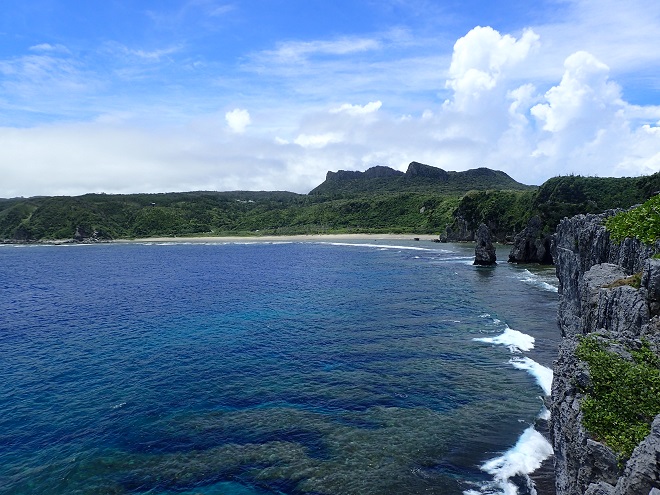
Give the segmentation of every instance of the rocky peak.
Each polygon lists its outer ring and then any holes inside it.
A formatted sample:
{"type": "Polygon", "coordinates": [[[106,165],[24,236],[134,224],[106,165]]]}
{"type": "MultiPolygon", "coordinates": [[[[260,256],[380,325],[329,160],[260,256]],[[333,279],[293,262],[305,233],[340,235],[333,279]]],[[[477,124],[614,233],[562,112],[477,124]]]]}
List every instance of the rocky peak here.
{"type": "Polygon", "coordinates": [[[438,179],[445,180],[449,179],[449,173],[442,169],[428,165],[413,161],[409,165],[405,175],[408,177],[421,177],[438,179]]]}
{"type": "Polygon", "coordinates": [[[326,175],[326,180],[344,180],[365,179],[403,176],[403,172],[384,166],[374,166],[363,172],[359,171],[350,171],[340,170],[336,172],[328,171],[326,175]]]}

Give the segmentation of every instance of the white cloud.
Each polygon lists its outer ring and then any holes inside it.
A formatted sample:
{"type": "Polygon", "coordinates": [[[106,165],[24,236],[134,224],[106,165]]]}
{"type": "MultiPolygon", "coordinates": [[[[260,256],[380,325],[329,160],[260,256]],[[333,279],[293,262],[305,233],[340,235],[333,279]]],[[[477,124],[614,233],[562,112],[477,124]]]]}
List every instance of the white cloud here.
{"type": "Polygon", "coordinates": [[[373,101],[375,102],[370,102],[363,106],[358,105],[354,105],[346,103],[336,108],[330,110],[330,113],[340,113],[344,112],[351,115],[363,115],[373,113],[380,109],[382,105],[382,101],[373,101]]]}
{"type": "Polygon", "coordinates": [[[538,45],[539,36],[531,30],[526,30],[518,41],[510,35],[503,35],[490,27],[476,27],[455,43],[451,64],[449,68],[449,77],[446,86],[454,91],[453,102],[458,109],[465,110],[476,103],[480,103],[481,95],[495,88],[501,78],[506,75],[506,71],[523,62],[531,51],[538,45]]]}
{"type": "Polygon", "coordinates": [[[564,64],[565,72],[560,83],[546,92],[545,97],[547,103],[539,104],[531,108],[531,113],[543,123],[543,129],[552,132],[557,132],[563,130],[573,122],[584,124],[585,119],[596,123],[611,115],[615,111],[621,107],[623,103],[620,99],[620,89],[616,84],[608,80],[609,68],[590,54],[586,52],[576,52],[568,57],[564,64]]]}
{"type": "MultiPolygon", "coordinates": [[[[477,27],[447,46],[409,32],[404,42],[378,35],[282,43],[269,52],[246,54],[235,73],[207,58],[171,65],[174,48],[141,52],[116,43],[103,45],[101,55],[110,63],[99,72],[85,65],[89,60],[36,44],[26,56],[0,61],[0,120],[16,128],[0,128],[0,197],[36,194],[79,194],[90,191],[123,192],[210,189],[285,189],[305,193],[320,183],[328,170],[361,170],[374,165],[387,165],[403,170],[413,159],[453,171],[483,166],[503,170],[522,182],[537,184],[556,174],[573,172],[585,175],[635,175],[660,171],[660,106],[629,103],[630,87],[621,76],[620,58],[611,59],[593,42],[584,46],[559,40],[558,32],[575,41],[586,40],[574,34],[584,22],[563,26],[552,34],[545,25],[507,35],[489,27],[477,27]],[[59,120],[78,123],[43,125],[30,121],[20,129],[11,114],[18,105],[28,115],[50,112],[59,120]],[[200,60],[205,67],[188,91],[181,66],[187,71],[200,60]],[[103,79],[102,74],[116,77],[122,71],[139,71],[128,86],[103,79]],[[240,101],[243,108],[228,107],[223,120],[216,110],[228,101],[240,101]],[[256,123],[247,108],[259,110],[256,123]]],[[[222,4],[206,0],[197,4],[201,10],[222,4]]],[[[180,46],[182,58],[189,56],[188,45],[180,46]]],[[[655,53],[654,43],[648,42],[645,51],[655,53]]]]}
{"type": "Polygon", "coordinates": [[[304,148],[323,148],[329,144],[342,142],[344,138],[342,133],[334,132],[326,132],[328,133],[314,135],[304,134],[300,134],[293,142],[304,148]]]}
{"type": "Polygon", "coordinates": [[[28,49],[31,51],[40,52],[54,52],[65,53],[67,54],[71,52],[65,46],[60,44],[52,45],[48,43],[43,43],[36,45],[32,46],[28,49]]]}
{"type": "Polygon", "coordinates": [[[226,113],[225,116],[226,121],[231,130],[237,133],[243,133],[251,122],[250,113],[246,110],[237,108],[233,110],[226,113]]]}
{"type": "Polygon", "coordinates": [[[276,50],[264,52],[266,56],[280,63],[294,63],[299,62],[310,56],[319,55],[332,55],[339,56],[374,50],[380,48],[381,44],[379,40],[370,38],[352,37],[345,37],[334,40],[324,41],[315,41],[307,42],[295,41],[280,43],[276,50]]]}

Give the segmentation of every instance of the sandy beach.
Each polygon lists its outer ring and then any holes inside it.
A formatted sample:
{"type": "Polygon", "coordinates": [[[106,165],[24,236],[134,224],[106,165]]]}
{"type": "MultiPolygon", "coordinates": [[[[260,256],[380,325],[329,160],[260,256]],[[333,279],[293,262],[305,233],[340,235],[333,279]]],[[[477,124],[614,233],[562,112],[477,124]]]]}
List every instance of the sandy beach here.
{"type": "Polygon", "coordinates": [[[192,243],[235,242],[239,243],[250,242],[302,242],[309,241],[313,242],[324,241],[335,242],[369,240],[367,241],[386,240],[409,240],[432,241],[438,239],[438,235],[406,234],[368,234],[324,234],[302,235],[262,236],[222,236],[178,237],[158,237],[140,238],[128,240],[116,240],[111,242],[125,243],[123,242],[181,242],[192,243]]]}

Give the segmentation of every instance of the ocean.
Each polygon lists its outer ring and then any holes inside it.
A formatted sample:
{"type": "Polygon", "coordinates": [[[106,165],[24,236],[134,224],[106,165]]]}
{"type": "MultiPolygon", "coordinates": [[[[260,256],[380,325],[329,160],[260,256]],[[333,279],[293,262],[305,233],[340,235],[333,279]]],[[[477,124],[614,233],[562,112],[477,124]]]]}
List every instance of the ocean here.
{"type": "MultiPolygon", "coordinates": [[[[142,243],[46,246],[42,245],[0,246],[0,494],[262,495],[267,494],[529,494],[537,492],[528,476],[552,453],[542,433],[548,414],[542,399],[549,391],[559,335],[556,324],[557,284],[553,268],[500,263],[493,267],[473,267],[474,245],[400,241],[205,243],[142,243]]],[[[498,258],[506,261],[507,247],[498,248],[498,258]]]]}

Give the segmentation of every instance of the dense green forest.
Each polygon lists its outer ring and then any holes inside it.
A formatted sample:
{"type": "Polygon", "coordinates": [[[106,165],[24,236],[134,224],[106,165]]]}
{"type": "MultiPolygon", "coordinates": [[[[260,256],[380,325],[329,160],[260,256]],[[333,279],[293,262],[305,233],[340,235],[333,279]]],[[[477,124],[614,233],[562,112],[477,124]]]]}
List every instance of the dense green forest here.
{"type": "Polygon", "coordinates": [[[522,185],[502,172],[482,168],[463,172],[447,172],[441,169],[413,162],[405,174],[386,167],[374,167],[364,172],[329,172],[326,181],[306,195],[287,192],[215,192],[207,191],[179,193],[113,195],[107,194],[90,194],[74,197],[44,197],[0,199],[0,239],[7,241],[33,241],[63,239],[102,240],[156,236],[302,234],[354,232],[444,234],[460,225],[472,231],[482,222],[486,223],[500,239],[509,238],[523,229],[531,215],[540,215],[548,231],[553,230],[561,218],[579,213],[598,212],[612,208],[625,208],[644,201],[660,190],[660,174],[636,178],[554,177],[539,187],[522,185]]]}

